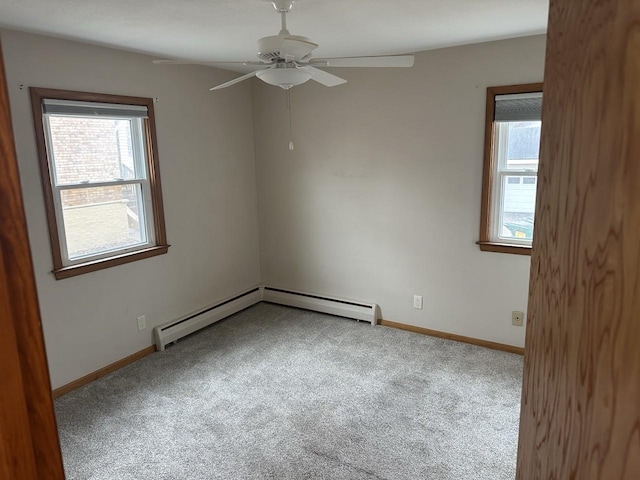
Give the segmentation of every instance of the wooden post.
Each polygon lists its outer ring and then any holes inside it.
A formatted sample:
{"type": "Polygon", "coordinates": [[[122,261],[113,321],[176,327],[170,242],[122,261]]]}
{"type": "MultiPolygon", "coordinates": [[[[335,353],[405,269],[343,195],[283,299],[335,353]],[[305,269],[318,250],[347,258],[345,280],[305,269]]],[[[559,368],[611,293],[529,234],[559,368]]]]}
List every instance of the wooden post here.
{"type": "Polygon", "coordinates": [[[0,273],[0,456],[0,478],[27,480],[62,480],[64,476],[53,406],[41,324],[17,167],[3,63],[0,52],[0,273]]]}
{"type": "Polygon", "coordinates": [[[532,258],[517,476],[519,480],[542,479],[596,479],[611,480],[640,478],[640,0],[551,0],[544,86],[542,140],[534,240],[532,258]]]}

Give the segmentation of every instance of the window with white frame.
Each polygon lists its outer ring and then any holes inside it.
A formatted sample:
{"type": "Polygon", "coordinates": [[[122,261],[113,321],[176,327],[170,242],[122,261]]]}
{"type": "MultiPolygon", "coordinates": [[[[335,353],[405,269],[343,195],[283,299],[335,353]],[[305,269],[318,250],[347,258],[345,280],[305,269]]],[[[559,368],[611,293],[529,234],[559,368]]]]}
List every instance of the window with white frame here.
{"type": "Polygon", "coordinates": [[[164,253],[168,247],[165,236],[159,173],[155,145],[152,99],[38,89],[31,89],[50,233],[56,278],[63,278],[164,253]]]}
{"type": "Polygon", "coordinates": [[[533,238],[535,207],[541,126],[542,86],[538,84],[489,88],[487,96],[487,128],[486,137],[480,241],[480,249],[508,253],[529,253],[533,238]]]}

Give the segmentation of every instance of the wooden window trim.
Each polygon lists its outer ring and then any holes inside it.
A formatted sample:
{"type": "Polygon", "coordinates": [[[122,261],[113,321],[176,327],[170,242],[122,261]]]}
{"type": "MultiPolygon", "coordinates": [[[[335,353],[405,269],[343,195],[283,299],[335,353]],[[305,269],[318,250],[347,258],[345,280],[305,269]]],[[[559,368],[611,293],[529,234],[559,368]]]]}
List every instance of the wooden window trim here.
{"type": "Polygon", "coordinates": [[[531,246],[525,245],[515,245],[491,241],[491,227],[490,223],[493,192],[493,185],[495,165],[494,150],[494,142],[495,124],[494,120],[495,112],[495,96],[500,95],[539,92],[543,90],[543,83],[523,84],[491,87],[487,87],[486,100],[485,133],[484,140],[483,177],[482,187],[480,227],[478,244],[481,251],[526,255],[531,255],[531,246]]]}
{"type": "Polygon", "coordinates": [[[479,241],[475,243],[477,243],[481,251],[485,251],[499,253],[504,253],[524,255],[531,256],[531,246],[523,245],[516,245],[493,242],[483,242],[479,241]]]}
{"type": "Polygon", "coordinates": [[[53,262],[53,273],[56,279],[67,278],[167,253],[170,245],[167,243],[159,165],[154,111],[152,98],[126,96],[30,87],[30,93],[41,176],[53,262]],[[146,138],[146,163],[149,179],[155,235],[155,246],[127,253],[116,253],[112,256],[69,266],[64,265],[61,252],[52,186],[51,182],[52,176],[49,166],[42,114],[42,103],[44,99],[52,99],[91,102],[112,103],[145,106],[148,112],[148,118],[143,121],[146,138]]]}

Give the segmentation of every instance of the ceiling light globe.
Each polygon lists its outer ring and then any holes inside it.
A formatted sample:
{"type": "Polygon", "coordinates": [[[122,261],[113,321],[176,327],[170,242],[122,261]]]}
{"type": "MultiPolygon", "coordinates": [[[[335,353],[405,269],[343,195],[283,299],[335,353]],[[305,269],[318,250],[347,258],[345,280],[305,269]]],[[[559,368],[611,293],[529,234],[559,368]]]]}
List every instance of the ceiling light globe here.
{"type": "Polygon", "coordinates": [[[256,76],[263,81],[269,84],[280,87],[284,89],[288,89],[306,82],[311,78],[311,74],[303,70],[295,68],[275,68],[271,69],[261,70],[257,72],[256,76]]]}

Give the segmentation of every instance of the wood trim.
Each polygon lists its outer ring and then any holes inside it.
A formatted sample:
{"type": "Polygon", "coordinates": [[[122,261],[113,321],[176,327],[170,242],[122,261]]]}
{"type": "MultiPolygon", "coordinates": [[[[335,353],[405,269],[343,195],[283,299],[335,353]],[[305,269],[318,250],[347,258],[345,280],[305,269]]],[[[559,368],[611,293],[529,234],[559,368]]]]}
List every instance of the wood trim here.
{"type": "Polygon", "coordinates": [[[483,172],[479,237],[478,245],[482,251],[487,251],[503,253],[511,253],[525,255],[531,255],[517,245],[512,248],[503,248],[512,246],[491,242],[491,224],[490,224],[493,190],[495,163],[494,146],[495,124],[494,120],[495,112],[495,95],[539,92],[543,90],[543,83],[524,84],[491,87],[487,87],[486,98],[485,124],[483,163],[483,172]]]}
{"type": "Polygon", "coordinates": [[[0,477],[25,480],[64,480],[64,474],[52,398],[50,382],[39,310],[17,164],[2,56],[0,48],[0,172],[0,279],[0,363],[2,370],[0,377],[0,462],[0,477]]]}
{"type": "Polygon", "coordinates": [[[57,280],[79,275],[167,253],[170,246],[167,241],[157,147],[155,124],[154,102],[152,98],[127,96],[30,87],[31,104],[41,177],[53,263],[53,272],[57,280]],[[42,103],[43,99],[52,99],[136,105],[145,106],[148,112],[148,118],[144,123],[147,164],[152,201],[156,245],[150,248],[100,259],[77,265],[65,266],[62,258],[52,183],[52,173],[49,167],[47,147],[42,116],[42,103]]]}
{"type": "Polygon", "coordinates": [[[474,345],[501,351],[522,355],[524,354],[524,348],[475,338],[458,335],[411,325],[396,322],[387,320],[380,320],[377,324],[385,326],[412,332],[430,336],[474,345]]]}
{"type": "MultiPolygon", "coordinates": [[[[3,435],[0,439],[0,478],[36,478],[35,456],[33,448],[26,401],[23,394],[24,384],[14,322],[12,317],[9,279],[4,274],[0,279],[0,345],[0,358],[3,370],[0,394],[0,431],[3,435]],[[19,462],[13,460],[19,456],[25,457],[19,462]]],[[[4,273],[6,269],[4,262],[4,252],[0,252],[0,271],[4,273]]]]}
{"type": "MultiPolygon", "coordinates": [[[[153,98],[130,96],[98,93],[74,91],[70,90],[54,89],[35,87],[30,87],[30,93],[41,99],[45,98],[63,100],[68,100],[90,102],[111,103],[126,104],[144,106],[151,110],[153,107],[153,98]]],[[[41,116],[41,110],[38,110],[38,114],[41,116]]]]}
{"type": "Polygon", "coordinates": [[[63,267],[60,245],[60,240],[57,227],[55,208],[53,200],[52,180],[52,176],[47,159],[48,155],[46,145],[42,114],[41,98],[38,93],[38,89],[31,88],[30,93],[32,112],[34,123],[34,127],[40,172],[41,183],[44,196],[48,230],[50,239],[50,244],[53,262],[54,266],[54,270],[63,267]]]}
{"type": "Polygon", "coordinates": [[[57,398],[81,387],[89,383],[116,371],[144,357],[156,352],[156,346],[153,345],[146,348],[104,367],[67,384],[58,388],[53,391],[53,397],[57,398]]]}
{"type": "Polygon", "coordinates": [[[517,468],[517,480],[544,479],[627,480],[640,479],[640,258],[640,2],[636,0],[551,0],[549,8],[542,131],[536,213],[536,231],[533,243],[517,468]]]}
{"type": "Polygon", "coordinates": [[[500,253],[518,254],[521,255],[531,256],[532,247],[524,245],[520,246],[518,245],[497,243],[495,242],[479,242],[481,241],[475,243],[477,243],[482,251],[486,251],[500,253]]]}
{"type": "Polygon", "coordinates": [[[160,168],[158,158],[158,149],[157,138],[155,134],[156,128],[153,101],[148,106],[148,118],[144,123],[146,136],[147,162],[147,166],[149,174],[150,187],[153,204],[154,223],[156,238],[157,245],[168,245],[167,242],[162,191],[160,176],[160,168]]]}
{"type": "Polygon", "coordinates": [[[494,171],[494,137],[495,125],[494,121],[495,111],[495,95],[491,87],[488,87],[486,94],[485,129],[483,162],[483,175],[481,201],[481,214],[479,238],[479,242],[488,242],[490,238],[490,223],[491,201],[493,191],[494,171]]]}
{"type": "Polygon", "coordinates": [[[132,252],[90,262],[64,267],[53,271],[56,279],[62,279],[96,271],[107,268],[128,263],[135,261],[160,255],[167,253],[169,245],[161,245],[133,252],[132,252]]]}
{"type": "MultiPolygon", "coordinates": [[[[491,92],[492,94],[491,100],[495,102],[495,95],[504,95],[526,93],[534,93],[543,91],[543,87],[544,83],[540,82],[535,83],[519,84],[513,85],[495,86],[487,88],[487,93],[491,92]]],[[[490,119],[493,120],[493,115],[490,119]]]]}

